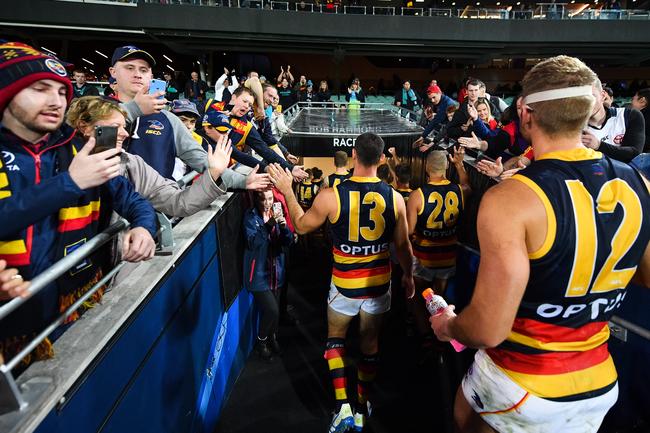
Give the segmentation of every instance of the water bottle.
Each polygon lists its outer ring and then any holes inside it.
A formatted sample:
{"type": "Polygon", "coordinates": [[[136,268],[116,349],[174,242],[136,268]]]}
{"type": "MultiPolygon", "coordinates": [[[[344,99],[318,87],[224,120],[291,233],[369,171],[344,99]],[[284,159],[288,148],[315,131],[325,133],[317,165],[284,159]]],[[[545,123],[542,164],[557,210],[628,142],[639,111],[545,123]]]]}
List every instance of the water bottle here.
{"type": "MultiPolygon", "coordinates": [[[[426,307],[431,316],[435,316],[442,313],[444,309],[448,307],[448,305],[443,297],[435,294],[431,288],[426,288],[422,293],[423,299],[424,297],[426,307]]],[[[465,349],[465,346],[461,343],[453,339],[450,342],[456,352],[460,352],[465,349]]]]}

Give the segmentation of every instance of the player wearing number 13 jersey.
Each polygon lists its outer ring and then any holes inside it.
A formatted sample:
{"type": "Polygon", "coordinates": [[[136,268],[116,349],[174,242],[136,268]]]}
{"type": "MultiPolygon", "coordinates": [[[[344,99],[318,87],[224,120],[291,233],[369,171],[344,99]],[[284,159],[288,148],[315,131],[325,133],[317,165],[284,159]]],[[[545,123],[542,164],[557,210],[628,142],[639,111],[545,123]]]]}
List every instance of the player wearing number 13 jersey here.
{"type": "Polygon", "coordinates": [[[609,335],[608,321],[624,300],[627,286],[634,277],[647,286],[650,281],[650,199],[647,181],[634,169],[581,145],[581,130],[591,112],[593,101],[591,87],[596,75],[578,59],[560,56],[539,63],[523,79],[523,97],[517,101],[522,132],[532,144],[536,162],[512,178],[489,190],[483,197],[477,223],[481,252],[481,263],[472,302],[458,316],[448,310],[440,317],[431,319],[433,329],[440,338],[452,338],[481,349],[463,381],[456,404],[456,420],[462,431],[561,432],[595,432],[618,396],[617,373],[607,346],[609,335]]]}
{"type": "Polygon", "coordinates": [[[411,267],[412,255],[408,235],[405,204],[402,196],[376,177],[377,167],[383,156],[384,143],[382,139],[373,133],[364,133],[357,138],[352,154],[354,162],[354,176],[332,188],[323,189],[316,197],[311,208],[304,213],[291,191],[291,178],[275,166],[271,166],[269,172],[276,186],[285,197],[297,232],[303,234],[314,230],[329,220],[331,224],[334,262],[328,302],[328,337],[324,356],[327,361],[335,394],[336,407],[329,433],[345,431],[352,427],[360,432],[369,413],[368,394],[378,366],[378,337],[382,314],[390,309],[390,278],[389,242],[394,242],[400,264],[405,271],[401,282],[408,297],[413,297],[414,289],[411,267]],[[349,323],[359,314],[361,360],[357,364],[358,369],[356,402],[348,401],[345,359],[345,339],[349,323]]]}

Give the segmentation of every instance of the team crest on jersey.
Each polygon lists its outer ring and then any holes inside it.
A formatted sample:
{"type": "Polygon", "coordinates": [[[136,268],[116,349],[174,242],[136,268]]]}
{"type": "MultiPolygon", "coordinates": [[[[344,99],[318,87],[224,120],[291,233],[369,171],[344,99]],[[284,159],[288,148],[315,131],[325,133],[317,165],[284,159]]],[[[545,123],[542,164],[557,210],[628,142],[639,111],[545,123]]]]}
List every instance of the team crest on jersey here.
{"type": "Polygon", "coordinates": [[[592,173],[597,176],[602,176],[605,174],[603,168],[598,164],[593,164],[592,167],[592,173]]]}
{"type": "Polygon", "coordinates": [[[4,164],[6,167],[7,171],[20,171],[19,165],[13,164],[15,160],[15,156],[13,153],[6,151],[2,151],[2,159],[4,160],[4,164]]]}
{"type": "Polygon", "coordinates": [[[156,120],[149,120],[149,128],[156,130],[160,130],[159,131],[164,129],[164,126],[160,121],[156,120]]]}
{"type": "Polygon", "coordinates": [[[62,64],[58,61],[54,59],[50,58],[49,58],[45,60],[45,64],[48,69],[57,75],[63,77],[67,77],[67,72],[62,64]]]}
{"type": "Polygon", "coordinates": [[[613,141],[615,145],[616,144],[619,145],[623,142],[624,136],[624,134],[620,134],[615,136],[613,141]]]}

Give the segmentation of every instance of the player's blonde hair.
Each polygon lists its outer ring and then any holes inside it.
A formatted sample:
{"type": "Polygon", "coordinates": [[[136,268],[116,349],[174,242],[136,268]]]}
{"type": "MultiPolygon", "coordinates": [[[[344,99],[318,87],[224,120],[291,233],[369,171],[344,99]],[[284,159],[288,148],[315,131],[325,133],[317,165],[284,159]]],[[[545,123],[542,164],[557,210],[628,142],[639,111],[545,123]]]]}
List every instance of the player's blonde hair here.
{"type": "MultiPolygon", "coordinates": [[[[522,81],[522,94],[524,98],[531,94],[547,90],[589,85],[593,85],[597,78],[596,74],[584,63],[578,58],[561,55],[547,59],[537,64],[527,73],[522,81]]],[[[532,116],[538,127],[550,137],[573,136],[584,128],[592,112],[594,97],[590,95],[580,96],[527,104],[533,111],[532,116]]]]}

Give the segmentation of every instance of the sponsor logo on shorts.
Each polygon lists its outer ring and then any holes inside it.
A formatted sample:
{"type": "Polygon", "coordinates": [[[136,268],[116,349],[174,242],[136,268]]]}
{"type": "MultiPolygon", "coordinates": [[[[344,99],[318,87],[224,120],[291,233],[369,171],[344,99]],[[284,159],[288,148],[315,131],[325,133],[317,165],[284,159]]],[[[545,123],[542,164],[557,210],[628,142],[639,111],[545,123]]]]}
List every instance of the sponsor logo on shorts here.
{"type": "Polygon", "coordinates": [[[477,392],[473,389],[473,393],[471,397],[474,402],[480,409],[484,409],[484,405],[481,400],[480,397],[477,392]]]}

